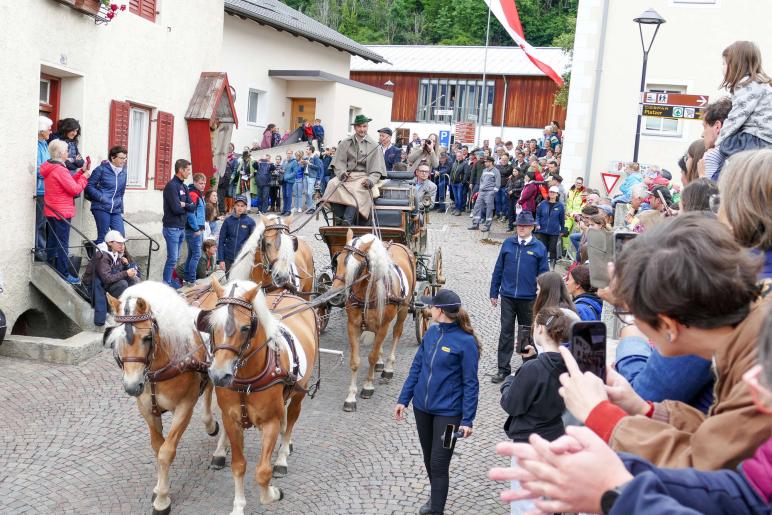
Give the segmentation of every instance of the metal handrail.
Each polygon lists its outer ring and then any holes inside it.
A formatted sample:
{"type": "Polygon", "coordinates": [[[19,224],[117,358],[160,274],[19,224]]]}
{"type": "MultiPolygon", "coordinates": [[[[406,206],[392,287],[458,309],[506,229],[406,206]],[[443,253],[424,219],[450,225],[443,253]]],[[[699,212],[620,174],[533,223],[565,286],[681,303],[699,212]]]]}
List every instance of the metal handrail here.
{"type": "Polygon", "coordinates": [[[151,242],[151,247],[150,247],[152,251],[160,251],[160,244],[153,238],[134,224],[128,220],[124,217],[122,217],[124,222],[140,233],[151,242]]]}

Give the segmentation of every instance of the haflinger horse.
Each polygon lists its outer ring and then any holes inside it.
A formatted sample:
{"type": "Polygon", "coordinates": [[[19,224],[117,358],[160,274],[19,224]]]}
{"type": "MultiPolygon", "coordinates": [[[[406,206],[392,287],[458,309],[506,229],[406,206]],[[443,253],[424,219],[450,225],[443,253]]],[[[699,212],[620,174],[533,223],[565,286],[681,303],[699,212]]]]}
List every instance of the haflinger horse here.
{"type": "Polygon", "coordinates": [[[207,433],[214,437],[220,429],[212,414],[212,383],[207,379],[208,353],[201,335],[195,329],[191,309],[173,289],[162,283],[145,281],[126,289],[118,300],[108,294],[108,300],[112,308],[116,325],[107,329],[104,334],[104,343],[111,346],[117,363],[123,371],[123,385],[126,393],[136,398],[137,405],[149,428],[151,443],[157,459],[157,483],[153,491],[153,514],[169,514],[171,507],[169,492],[169,468],[175,457],[178,444],[189,423],[198,398],[203,393],[204,400],[203,419],[207,433]],[[161,414],[167,411],[173,412],[171,427],[164,438],[161,414]]]}
{"type": "Polygon", "coordinates": [[[213,280],[212,286],[217,295],[217,307],[209,313],[204,312],[199,326],[208,325],[213,345],[213,358],[208,374],[216,386],[217,401],[223,414],[223,423],[232,448],[232,470],[235,486],[235,493],[232,515],[242,514],[246,503],[244,485],[246,465],[243,449],[244,430],[254,425],[262,431],[261,458],[256,468],[256,480],[260,488],[260,503],[266,504],[283,498],[282,490],[269,484],[272,476],[271,457],[280,433],[282,438],[273,472],[277,477],[287,474],[287,459],[291,451],[293,428],[299,416],[317,354],[319,336],[317,318],[313,309],[304,308],[305,303],[302,298],[284,292],[265,295],[258,283],[236,279],[223,286],[213,280]],[[285,313],[281,320],[275,317],[271,310],[285,313]]]}
{"type": "Polygon", "coordinates": [[[244,244],[229,272],[229,279],[234,280],[250,280],[261,285],[266,292],[284,289],[303,297],[308,300],[314,289],[315,271],[312,251],[308,243],[290,234],[292,217],[283,217],[273,214],[261,216],[256,228],[244,244]]]}
{"type": "Polygon", "coordinates": [[[352,376],[347,398],[344,403],[344,411],[356,411],[357,375],[360,362],[359,351],[362,336],[365,331],[372,332],[375,336],[372,350],[369,356],[369,368],[361,393],[363,399],[369,399],[374,393],[374,374],[377,365],[383,366],[382,379],[389,380],[393,377],[396,348],[403,331],[404,322],[409,310],[416,279],[416,263],[414,254],[404,245],[390,242],[385,244],[372,234],[365,234],[355,239],[350,228],[347,233],[347,244],[333,259],[334,277],[332,289],[346,287],[348,295],[342,294],[332,302],[337,305],[345,304],[348,320],[348,337],[351,350],[350,365],[352,376]],[[381,348],[391,325],[394,320],[392,335],[393,339],[390,354],[384,367],[381,358],[381,348]]]}

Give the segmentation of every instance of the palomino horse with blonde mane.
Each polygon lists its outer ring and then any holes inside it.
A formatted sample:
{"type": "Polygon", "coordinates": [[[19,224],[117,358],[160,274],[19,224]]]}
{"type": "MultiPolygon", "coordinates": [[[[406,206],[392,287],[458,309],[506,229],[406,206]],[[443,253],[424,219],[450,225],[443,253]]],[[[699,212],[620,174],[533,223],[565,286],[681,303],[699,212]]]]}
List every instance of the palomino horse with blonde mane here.
{"type": "MultiPolygon", "coordinates": [[[[393,377],[396,348],[403,331],[404,322],[409,310],[416,279],[416,263],[414,253],[404,245],[396,243],[384,243],[373,234],[365,234],[355,239],[350,228],[347,233],[347,244],[333,259],[334,278],[332,288],[346,287],[349,292],[344,301],[348,319],[348,337],[351,350],[350,365],[352,376],[347,398],[344,403],[344,411],[356,411],[357,375],[360,362],[359,353],[360,340],[363,332],[368,331],[376,334],[369,358],[368,373],[361,392],[361,397],[368,400],[374,393],[374,373],[381,356],[381,347],[394,320],[391,351],[382,373],[382,379],[389,380],[393,377]]],[[[343,293],[335,304],[343,304],[343,293]]]]}
{"type": "Polygon", "coordinates": [[[229,273],[230,280],[250,280],[261,285],[266,292],[284,289],[307,299],[314,291],[315,269],[311,248],[306,242],[290,234],[291,216],[287,217],[272,214],[262,215],[256,228],[244,244],[229,273]]]}
{"type": "Polygon", "coordinates": [[[199,396],[204,393],[203,419],[206,430],[212,437],[218,433],[219,427],[212,414],[212,385],[207,376],[208,354],[204,341],[194,327],[192,310],[175,291],[162,283],[145,281],[125,290],[119,300],[107,295],[118,325],[105,330],[104,342],[112,347],[116,361],[123,371],[123,385],[126,393],[136,398],[137,405],[149,428],[151,443],[157,459],[157,483],[153,491],[153,514],[169,514],[171,507],[169,492],[169,468],[175,457],[178,444],[189,423],[199,396]],[[167,411],[173,412],[171,427],[164,438],[161,414],[167,411]]]}
{"type": "Polygon", "coordinates": [[[312,368],[317,358],[318,340],[317,319],[313,309],[306,309],[302,298],[284,292],[265,295],[258,284],[250,281],[236,280],[222,286],[216,280],[211,283],[217,295],[217,308],[203,315],[210,332],[213,348],[213,358],[208,374],[216,386],[217,400],[223,415],[223,423],[232,448],[232,470],[235,486],[235,493],[232,515],[243,514],[246,503],[244,485],[246,465],[243,449],[244,430],[254,425],[262,431],[261,458],[256,468],[256,480],[260,488],[260,503],[265,504],[284,498],[281,490],[270,485],[272,473],[271,459],[279,434],[282,438],[273,474],[280,476],[287,473],[287,458],[291,452],[292,431],[301,411],[301,403],[306,394],[312,368]],[[273,310],[285,313],[281,320],[274,317],[273,310]]]}

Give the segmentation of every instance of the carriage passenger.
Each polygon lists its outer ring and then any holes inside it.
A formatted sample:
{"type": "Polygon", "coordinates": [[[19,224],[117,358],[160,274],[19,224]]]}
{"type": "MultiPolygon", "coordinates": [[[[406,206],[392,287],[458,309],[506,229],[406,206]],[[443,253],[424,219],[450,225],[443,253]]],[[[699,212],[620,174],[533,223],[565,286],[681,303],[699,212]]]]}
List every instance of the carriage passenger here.
{"type": "Polygon", "coordinates": [[[234,212],[224,220],[222,228],[220,231],[219,242],[217,246],[217,254],[218,266],[225,271],[229,270],[244,243],[254,231],[256,225],[255,221],[246,214],[247,208],[247,198],[242,195],[237,195],[234,200],[234,212]]]}
{"type": "Polygon", "coordinates": [[[431,486],[431,499],[419,510],[421,514],[443,514],[449,486],[449,467],[455,444],[451,444],[449,449],[443,446],[443,435],[448,424],[465,437],[472,435],[472,426],[476,413],[479,393],[478,374],[478,364],[480,353],[480,343],[471,325],[468,314],[461,304],[460,298],[456,293],[443,288],[432,298],[421,297],[421,301],[430,306],[432,317],[437,323],[429,327],[417,352],[395,408],[395,418],[399,421],[404,420],[406,406],[412,401],[419,439],[423,452],[424,462],[431,486]]]}
{"type": "Polygon", "coordinates": [[[437,190],[437,185],[428,179],[431,172],[429,165],[426,161],[420,164],[415,173],[415,178],[411,183],[415,188],[415,201],[417,208],[418,216],[421,224],[423,224],[423,213],[424,209],[429,210],[434,206],[434,201],[437,190]],[[428,198],[427,205],[423,205],[424,199],[428,198]]]}

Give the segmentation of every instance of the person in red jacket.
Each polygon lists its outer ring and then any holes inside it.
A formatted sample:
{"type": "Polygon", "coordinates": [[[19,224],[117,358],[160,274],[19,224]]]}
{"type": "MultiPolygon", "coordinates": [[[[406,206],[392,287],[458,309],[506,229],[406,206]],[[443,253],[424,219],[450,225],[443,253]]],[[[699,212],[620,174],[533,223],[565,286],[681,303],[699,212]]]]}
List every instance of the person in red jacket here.
{"type": "Polygon", "coordinates": [[[72,176],[64,164],[68,154],[68,144],[61,140],[54,140],[49,145],[50,159],[41,165],[40,174],[43,179],[45,188],[44,201],[44,214],[49,228],[49,236],[47,240],[47,255],[50,263],[55,265],[56,270],[69,282],[73,284],[79,283],[79,278],[70,274],[68,263],[68,249],[70,226],[69,221],[75,214],[74,197],[81,193],[87,185],[91,172],[87,169],[81,169],[72,176]]]}
{"type": "Polygon", "coordinates": [[[533,217],[535,217],[537,201],[540,194],[538,186],[531,171],[528,171],[524,177],[524,186],[517,204],[523,211],[527,211],[531,213],[533,217]]]}

